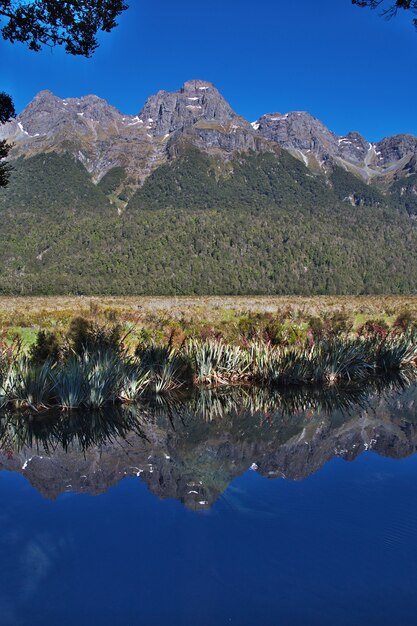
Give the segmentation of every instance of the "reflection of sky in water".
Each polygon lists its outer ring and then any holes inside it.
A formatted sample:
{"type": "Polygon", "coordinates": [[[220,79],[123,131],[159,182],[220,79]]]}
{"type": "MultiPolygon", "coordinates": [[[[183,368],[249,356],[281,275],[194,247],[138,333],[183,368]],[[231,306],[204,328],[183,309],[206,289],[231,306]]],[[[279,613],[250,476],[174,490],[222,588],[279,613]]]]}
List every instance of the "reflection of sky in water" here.
{"type": "Polygon", "coordinates": [[[6,626],[121,624],[220,626],[224,624],[298,624],[338,626],[390,624],[414,625],[417,606],[414,591],[417,574],[417,455],[416,387],[383,397],[373,394],[368,403],[345,413],[337,407],[330,413],[320,408],[277,417],[233,410],[209,422],[172,411],[169,419],[160,411],[153,414],[145,434],[126,441],[117,436],[107,445],[102,436],[108,425],[97,420],[99,444],[83,451],[72,446],[67,454],[56,439],[50,460],[36,444],[4,456],[1,466],[13,471],[0,471],[0,624],[6,626]],[[74,494],[67,486],[76,483],[77,471],[99,495],[74,494]],[[210,505],[190,506],[190,498],[200,499],[200,478],[210,505]],[[289,474],[293,480],[266,479],[289,474]],[[129,465],[134,466],[130,475],[124,473],[129,465]]]}
{"type": "Polygon", "coordinates": [[[235,480],[210,510],[195,513],[174,500],[161,501],[150,493],[140,478],[126,479],[100,497],[65,494],[53,502],[44,499],[21,478],[1,473],[0,493],[9,513],[1,518],[2,572],[0,578],[1,624],[163,624],[299,624],[415,624],[416,601],[413,590],[417,572],[417,457],[396,461],[367,452],[352,464],[336,458],[305,481],[267,480],[251,470],[235,480]]]}

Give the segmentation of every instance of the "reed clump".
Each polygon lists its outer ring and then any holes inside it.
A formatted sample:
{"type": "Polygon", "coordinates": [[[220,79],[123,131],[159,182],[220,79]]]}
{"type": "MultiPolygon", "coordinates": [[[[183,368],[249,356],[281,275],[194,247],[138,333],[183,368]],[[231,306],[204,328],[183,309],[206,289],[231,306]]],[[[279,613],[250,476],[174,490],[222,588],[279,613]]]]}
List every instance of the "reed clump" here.
{"type": "Polygon", "coordinates": [[[70,334],[58,342],[48,335],[41,335],[37,344],[28,354],[24,354],[20,347],[0,346],[0,407],[27,408],[38,411],[54,407],[69,411],[78,408],[99,409],[105,406],[136,402],[147,394],[158,396],[197,386],[213,388],[250,384],[265,388],[278,387],[283,385],[306,386],[359,385],[390,373],[414,369],[417,364],[417,332],[412,328],[404,332],[380,333],[365,333],[361,335],[323,336],[318,340],[308,337],[294,345],[272,341],[265,335],[243,342],[239,345],[228,343],[221,338],[169,340],[166,345],[140,343],[133,354],[125,348],[126,335],[119,326],[102,328],[79,319],[71,325],[70,334]]]}

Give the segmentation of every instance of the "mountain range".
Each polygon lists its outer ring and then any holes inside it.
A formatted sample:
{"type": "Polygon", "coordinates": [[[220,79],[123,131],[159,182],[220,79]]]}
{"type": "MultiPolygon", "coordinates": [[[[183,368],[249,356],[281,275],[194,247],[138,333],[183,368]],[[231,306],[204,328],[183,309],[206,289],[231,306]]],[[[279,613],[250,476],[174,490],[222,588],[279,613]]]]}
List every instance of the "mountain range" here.
{"type": "Polygon", "coordinates": [[[307,112],[268,113],[251,123],[235,113],[211,82],[197,80],[188,81],[176,92],[161,91],[150,97],[136,116],[124,115],[98,96],[60,99],[48,91],[40,91],[16,119],[0,127],[0,137],[13,145],[10,155],[13,170],[9,186],[0,191],[0,293],[148,293],[152,294],[223,293],[349,293],[414,292],[417,277],[416,232],[417,196],[417,138],[404,133],[372,144],[355,131],[340,138],[307,112]]]}

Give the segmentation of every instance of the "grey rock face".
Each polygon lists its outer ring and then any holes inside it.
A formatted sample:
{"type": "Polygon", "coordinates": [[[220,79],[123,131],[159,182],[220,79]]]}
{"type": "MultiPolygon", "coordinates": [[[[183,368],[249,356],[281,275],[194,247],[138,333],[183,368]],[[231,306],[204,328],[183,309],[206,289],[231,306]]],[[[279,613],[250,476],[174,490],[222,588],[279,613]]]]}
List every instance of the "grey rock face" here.
{"type": "Polygon", "coordinates": [[[333,156],[337,156],[351,163],[358,164],[366,163],[365,161],[369,152],[371,144],[358,133],[356,132],[352,132],[338,139],[338,152],[333,156]]]}
{"type": "Polygon", "coordinates": [[[309,152],[313,153],[320,161],[326,161],[330,157],[338,155],[338,137],[328,129],[318,120],[306,112],[291,112],[286,114],[275,113],[267,114],[261,117],[253,126],[259,134],[278,143],[286,149],[295,150],[299,150],[304,153],[309,152]]]}
{"type": "Polygon", "coordinates": [[[6,130],[15,134],[18,140],[23,137],[29,138],[48,138],[58,141],[62,136],[76,132],[82,135],[87,135],[95,130],[96,134],[106,132],[114,132],[123,127],[123,115],[105,101],[95,96],[88,96],[78,99],[74,98],[60,99],[48,91],[42,91],[37,95],[17,118],[3,128],[3,134],[6,130]]]}
{"type": "Polygon", "coordinates": [[[261,135],[276,142],[302,159],[308,166],[313,164],[313,156],[324,169],[334,163],[355,173],[367,181],[385,174],[403,170],[407,163],[417,156],[417,138],[411,135],[400,135],[386,138],[374,144],[370,143],[357,132],[351,132],[342,137],[338,137],[318,120],[306,112],[291,112],[286,114],[272,113],[263,116],[251,125],[261,135]]]}
{"type": "Polygon", "coordinates": [[[297,156],[301,157],[308,166],[313,158],[324,168],[333,163],[340,165],[347,164],[363,168],[369,165],[370,157],[375,158],[371,144],[367,141],[357,132],[352,132],[345,136],[339,137],[318,120],[306,112],[291,112],[286,114],[274,113],[265,115],[252,125],[259,134],[276,142],[297,156]]]}
{"type": "Polygon", "coordinates": [[[159,147],[158,142],[152,143],[152,139],[137,117],[123,115],[105,101],[93,95],[77,98],[60,99],[47,90],[39,93],[16,119],[0,129],[1,135],[14,143],[11,157],[29,156],[53,150],[59,152],[69,152],[82,163],[92,175],[94,180],[98,180],[109,170],[116,166],[125,167],[138,181],[142,180],[152,169],[152,164],[156,161],[159,147]]]}
{"type": "Polygon", "coordinates": [[[239,126],[250,127],[249,123],[237,116],[215,87],[209,82],[198,80],[190,80],[185,83],[179,91],[175,92],[160,91],[148,99],[139,115],[144,124],[153,135],[160,136],[183,130],[202,120],[222,125],[235,120],[239,119],[239,126]]]}
{"type": "Polygon", "coordinates": [[[411,158],[417,155],[417,137],[407,134],[403,134],[385,138],[379,142],[375,146],[378,157],[378,164],[384,166],[392,165],[406,157],[411,158]]]}
{"type": "Polygon", "coordinates": [[[239,124],[235,120],[231,122],[220,124],[216,122],[201,120],[192,126],[183,130],[173,133],[168,142],[167,148],[169,157],[174,158],[177,156],[179,147],[183,141],[187,141],[203,151],[223,156],[223,158],[227,158],[232,155],[237,151],[248,151],[263,152],[278,151],[279,147],[275,144],[256,134],[253,130],[239,124]]]}
{"type": "Polygon", "coordinates": [[[18,122],[21,126],[20,131],[30,136],[43,135],[47,135],[53,131],[55,127],[59,122],[63,112],[61,99],[57,97],[49,91],[41,91],[35,97],[18,117],[18,122]]]}

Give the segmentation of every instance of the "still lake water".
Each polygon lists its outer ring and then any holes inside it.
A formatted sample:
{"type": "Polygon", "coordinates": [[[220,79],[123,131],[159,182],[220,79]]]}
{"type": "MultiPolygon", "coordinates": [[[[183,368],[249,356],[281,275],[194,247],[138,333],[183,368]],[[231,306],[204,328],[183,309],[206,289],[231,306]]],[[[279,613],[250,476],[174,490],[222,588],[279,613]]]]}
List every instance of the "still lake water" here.
{"type": "Polygon", "coordinates": [[[338,391],[273,395],[243,391],[197,394],[192,400],[154,403],[108,415],[57,417],[41,420],[4,416],[0,423],[0,556],[0,624],[17,626],[58,625],[241,625],[417,625],[417,385],[399,389],[395,384],[387,389],[345,394],[338,391]]]}

